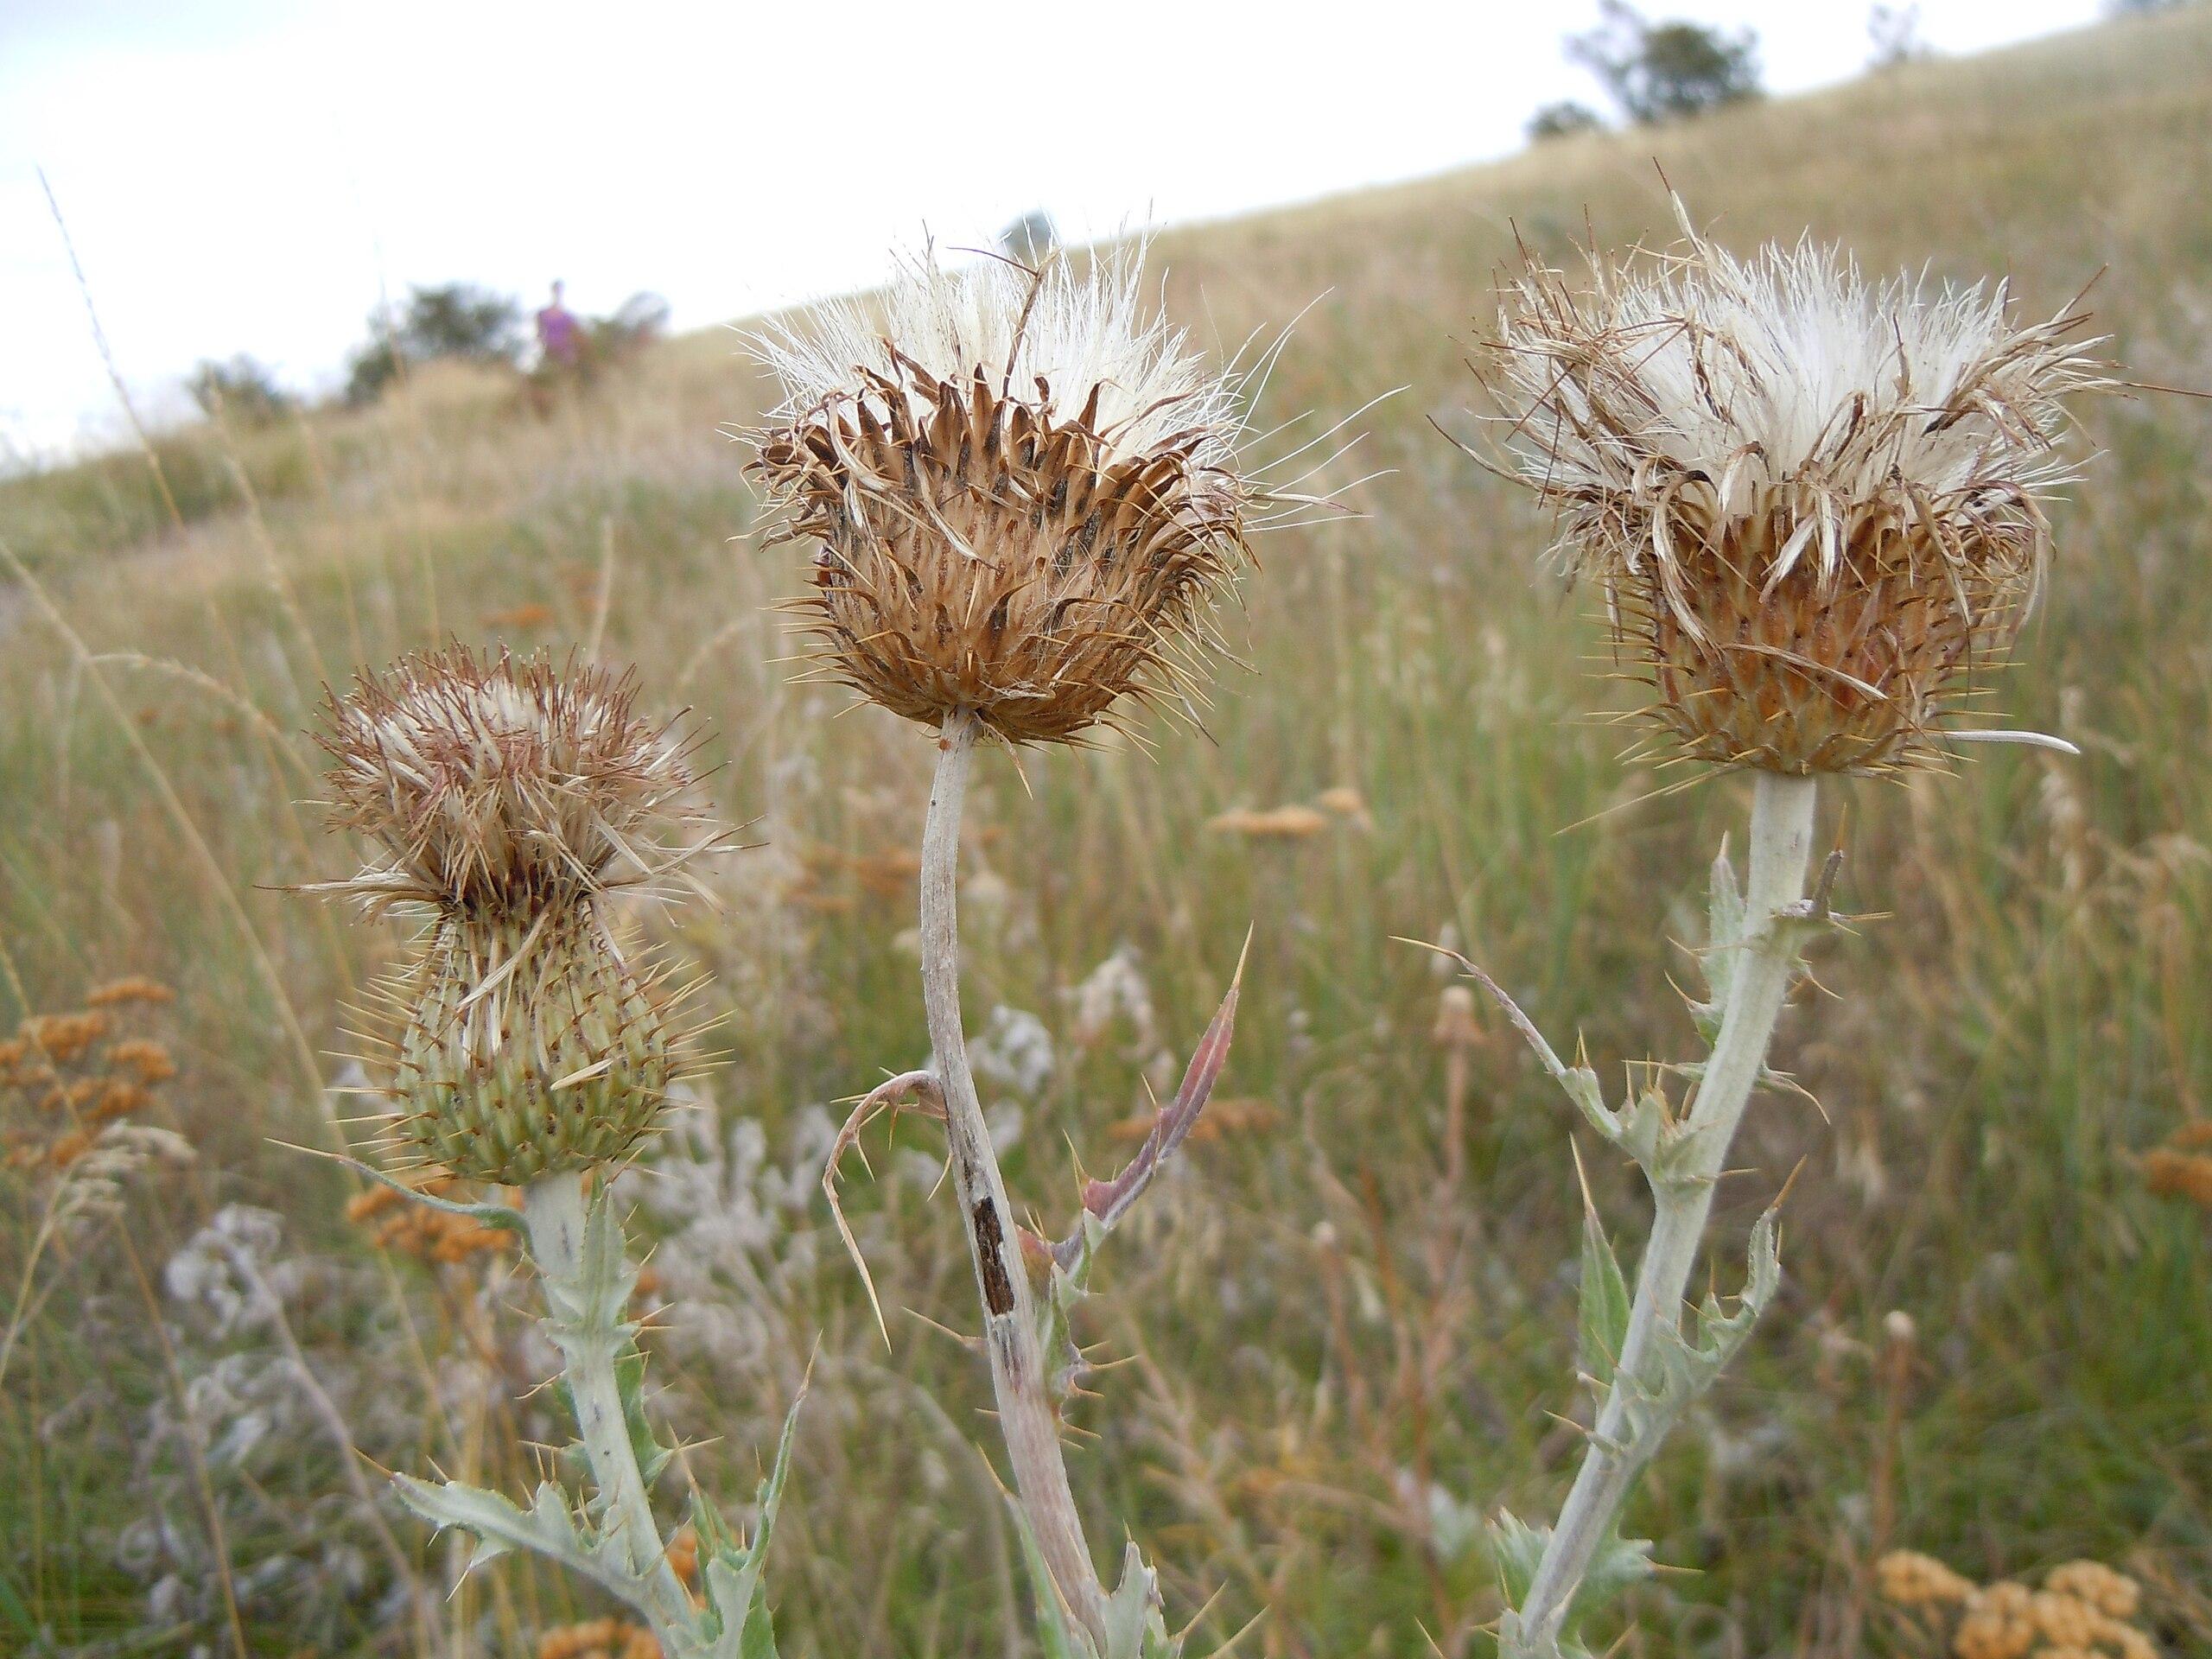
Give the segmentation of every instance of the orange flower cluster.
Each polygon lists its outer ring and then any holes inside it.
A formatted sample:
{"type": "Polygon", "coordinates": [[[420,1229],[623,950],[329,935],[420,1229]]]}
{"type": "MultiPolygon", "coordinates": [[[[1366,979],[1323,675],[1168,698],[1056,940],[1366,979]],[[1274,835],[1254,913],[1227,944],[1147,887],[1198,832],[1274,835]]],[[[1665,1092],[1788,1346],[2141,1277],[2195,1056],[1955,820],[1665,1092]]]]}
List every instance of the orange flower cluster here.
{"type": "MultiPolygon", "coordinates": [[[[469,1217],[411,1203],[390,1186],[376,1185],[356,1195],[346,1205],[347,1218],[371,1230],[377,1247],[413,1255],[432,1265],[457,1264],[477,1254],[514,1249],[517,1236],[512,1230],[486,1225],[469,1217]]],[[[424,1183],[421,1190],[433,1196],[465,1198],[464,1184],[450,1178],[437,1178],[424,1183]]]]}
{"type": "Polygon", "coordinates": [[[1314,798],[1313,804],[1287,804],[1268,809],[1234,808],[1209,820],[1205,827],[1211,831],[1238,836],[1255,842],[1306,840],[1323,832],[1338,821],[1359,830],[1372,830],[1374,822],[1361,792],[1346,785],[1328,788],[1314,798]]]}
{"type": "Polygon", "coordinates": [[[895,847],[876,853],[854,854],[832,846],[819,845],[801,851],[802,874],[783,893],[786,901],[800,908],[821,912],[849,913],[857,908],[859,895],[904,904],[912,903],[920,870],[919,857],[909,850],[895,847]],[[848,875],[861,893],[839,890],[831,886],[848,875]]]}
{"type": "Polygon", "coordinates": [[[2009,1579],[1982,1588],[1931,1556],[1900,1550],[1884,1556],[1877,1566],[1878,1584],[1885,1600],[1946,1619],[1956,1615],[1948,1649],[1955,1659],[2158,1659],[2155,1643],[2132,1621],[2140,1604],[2140,1589],[2133,1580],[2099,1562],[2076,1560],[2050,1570],[2041,1591],[2009,1579]]]}
{"type": "Polygon", "coordinates": [[[1312,807],[1294,804],[1267,809],[1232,809],[1209,820],[1205,828],[1215,832],[1236,835],[1254,841],[1294,841],[1310,838],[1328,828],[1331,821],[1326,813],[1312,807]]]}
{"type": "Polygon", "coordinates": [[[540,1638],[537,1659],[661,1659],[662,1649],[649,1630],[609,1617],[550,1630],[540,1638]]]}
{"type": "Polygon", "coordinates": [[[2155,1195],[2182,1198],[2212,1211],[2212,1121],[2188,1123],[2171,1135],[2164,1145],[2145,1153],[2140,1164],[2147,1188],[2155,1195]]]}
{"type": "Polygon", "coordinates": [[[87,1007],[98,1009],[110,1008],[132,1003],[162,1006],[174,1002],[175,992],[169,988],[144,976],[130,976],[105,983],[91,991],[86,999],[87,1007]]]}
{"type": "Polygon", "coordinates": [[[176,1076],[176,1065],[166,1046],[125,1030],[126,1011],[134,1005],[161,1005],[174,999],[170,989],[149,980],[130,978],[100,986],[86,995],[86,1007],[73,1012],[31,1016],[22,1022],[15,1037],[0,1045],[0,1166],[22,1170],[62,1171],[82,1158],[110,1125],[143,1114],[153,1103],[155,1088],[176,1076]]]}
{"type": "Polygon", "coordinates": [[[1977,1586],[1939,1560],[1918,1552],[1898,1550],[1883,1556],[1876,1566],[1878,1587],[1883,1599],[1898,1606],[1913,1607],[1962,1604],[1977,1591],[1977,1586]]]}

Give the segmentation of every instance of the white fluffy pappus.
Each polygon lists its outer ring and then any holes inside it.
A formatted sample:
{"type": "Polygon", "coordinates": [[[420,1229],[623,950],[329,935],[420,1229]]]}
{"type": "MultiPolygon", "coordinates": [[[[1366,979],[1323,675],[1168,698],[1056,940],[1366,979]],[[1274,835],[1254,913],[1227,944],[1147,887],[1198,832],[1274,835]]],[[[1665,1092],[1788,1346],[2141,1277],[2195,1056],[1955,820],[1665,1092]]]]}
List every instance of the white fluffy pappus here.
{"type": "Polygon", "coordinates": [[[710,832],[702,814],[687,800],[695,781],[688,760],[692,740],[675,720],[657,722],[637,713],[635,676],[537,655],[523,659],[454,648],[407,657],[383,675],[362,672],[346,695],[330,694],[319,740],[330,757],[331,824],[365,834],[385,855],[353,880],[320,889],[350,893],[378,910],[396,903],[461,906],[582,898],[607,887],[652,881],[717,842],[709,832],[694,847],[665,847],[654,839],[655,825],[710,832]]]}
{"type": "Polygon", "coordinates": [[[2070,395],[2116,385],[2072,304],[2045,322],[2018,323],[2003,284],[1939,285],[1911,273],[1871,283],[1845,253],[1806,239],[1738,257],[1700,236],[1677,203],[1685,243],[1611,264],[1596,257],[1581,289],[1529,253],[1503,293],[1497,331],[1478,366],[1499,404],[1508,467],[1558,514],[1554,557],[1602,588],[1616,647],[1636,662],[1659,749],[1681,758],[1796,775],[1893,772],[1937,760],[1951,742],[2000,736],[1955,723],[1989,690],[1986,671],[2005,659],[2038,591],[2052,549],[2044,499],[2075,475],[2065,448],[2070,395]]]}
{"type": "Polygon", "coordinates": [[[1097,391],[1096,427],[1110,460],[1141,455],[1176,434],[1205,434],[1195,460],[1205,467],[1225,466],[1243,434],[1242,376],[1211,369],[1143,289],[1143,244],[1075,258],[1056,253],[1036,271],[995,257],[953,269],[939,263],[933,248],[903,260],[893,283],[875,294],[827,301],[746,337],[750,350],[780,380],[785,398],[772,419],[793,423],[827,402],[880,403],[896,381],[918,417],[931,408],[894,359],[893,352],[938,381],[963,384],[978,374],[1019,401],[1037,402],[1036,382],[1045,381],[1055,419],[1072,421],[1097,391]]]}
{"type": "Polygon", "coordinates": [[[1580,295],[1534,259],[1507,288],[1490,362],[1521,475],[1565,511],[1560,550],[1572,565],[1637,564],[1647,545],[1666,556],[1662,525],[1670,496],[1694,490],[1705,513],[1726,520],[1770,510],[1779,493],[1798,512],[1798,531],[1777,549],[1771,577],[1780,577],[1809,550],[1833,573],[1853,509],[1885,498],[1916,497],[1936,515],[2035,514],[2035,501],[2073,476],[2058,442],[2067,427],[2066,397],[2113,384],[2081,333],[2088,318],[2070,306],[2044,323],[2017,324],[2005,284],[1940,285],[1910,273],[1871,283],[1841,250],[1806,240],[1738,257],[1699,236],[1683,216],[1687,247],[1615,268],[1593,261],[1592,287],[1580,295]]]}

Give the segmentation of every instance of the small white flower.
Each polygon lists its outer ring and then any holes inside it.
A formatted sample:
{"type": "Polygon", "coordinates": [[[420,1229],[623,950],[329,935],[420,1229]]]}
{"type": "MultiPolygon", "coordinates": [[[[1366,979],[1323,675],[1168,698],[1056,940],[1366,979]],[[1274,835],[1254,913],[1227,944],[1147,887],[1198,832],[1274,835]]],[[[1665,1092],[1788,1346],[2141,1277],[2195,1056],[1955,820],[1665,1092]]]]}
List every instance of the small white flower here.
{"type": "Polygon", "coordinates": [[[1120,1021],[1126,1020],[1131,1032],[1130,1050],[1141,1053],[1150,1051],[1156,1042],[1156,1020],[1152,1000],[1135,950],[1125,944],[1103,960],[1070,995],[1073,1002],[1071,1038],[1078,1047],[1089,1050],[1103,1042],[1120,1021]]]}
{"type": "Polygon", "coordinates": [[[1054,1046],[1050,1031],[1036,1014],[1001,1004],[993,1008],[982,1033],[969,1043],[970,1061],[976,1074],[1025,1098],[1034,1098],[1051,1079],[1055,1067],[1054,1046]]]}

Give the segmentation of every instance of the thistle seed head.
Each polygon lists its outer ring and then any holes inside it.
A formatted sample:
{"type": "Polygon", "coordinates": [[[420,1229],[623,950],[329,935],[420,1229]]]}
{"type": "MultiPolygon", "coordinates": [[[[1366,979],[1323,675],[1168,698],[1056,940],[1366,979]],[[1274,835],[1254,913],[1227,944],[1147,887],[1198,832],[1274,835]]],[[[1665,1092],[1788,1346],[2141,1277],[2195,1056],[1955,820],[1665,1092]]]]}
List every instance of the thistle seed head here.
{"type": "Polygon", "coordinates": [[[704,829],[686,804],[694,779],[674,728],[638,716],[629,676],[454,650],[407,658],[387,676],[363,675],[348,697],[333,700],[325,745],[332,755],[333,824],[365,833],[384,855],[353,880],[332,885],[378,909],[406,904],[429,911],[426,948],[391,991],[384,1046],[391,1076],[393,1150],[407,1163],[468,1180],[514,1185],[624,1159],[659,1122],[676,1059],[652,978],[626,962],[603,914],[608,891],[661,877],[718,840],[711,832],[673,846],[663,839],[671,825],[704,829]]]}
{"type": "Polygon", "coordinates": [[[1246,512],[1261,493],[1238,467],[1240,385],[1209,369],[1140,293],[1135,257],[1109,257],[1083,274],[1057,257],[1036,273],[997,261],[953,272],[925,257],[886,295],[880,320],[850,302],[822,308],[798,327],[755,338],[755,352],[782,381],[785,400],[753,440],[760,474],[789,538],[816,544],[812,593],[798,605],[832,675],[897,714],[932,726],[961,711],[1013,742],[1066,741],[1105,717],[1121,697],[1193,694],[1212,643],[1211,610],[1246,558],[1246,512]]]}
{"type": "Polygon", "coordinates": [[[542,909],[535,917],[446,917],[438,921],[404,999],[409,1009],[397,1044],[393,1095],[401,1106],[391,1127],[402,1158],[467,1180],[520,1185],[548,1176],[620,1161],[660,1123],[675,1064],[670,1036],[651,982],[627,965],[593,906],[542,909]]]}
{"type": "Polygon", "coordinates": [[[1929,286],[1910,275],[1872,285],[1834,249],[1768,245],[1741,261],[1698,236],[1684,217],[1685,247],[1611,269],[1594,262],[1592,287],[1580,294],[1531,256],[1507,287],[1484,374],[1503,407],[1520,476],[1558,512],[1557,557],[1603,588],[1617,642],[1641,660],[1662,745],[1692,759],[1799,775],[1885,771],[1926,760],[1980,674],[2008,652],[2050,556],[2043,500],[2072,476],[2061,448],[2068,395],[2113,385],[2072,308],[2044,323],[2017,323],[2005,288],[1929,286]]]}
{"type": "Polygon", "coordinates": [[[520,914],[543,905],[575,903],[615,886],[653,880],[699,849],[665,844],[656,832],[699,823],[683,803],[694,784],[684,741],[671,721],[656,724],[634,713],[634,679],[593,666],[557,666],[543,654],[519,661],[454,648],[403,658],[387,675],[361,674],[349,695],[330,697],[321,742],[331,756],[332,825],[368,836],[385,856],[340,887],[378,908],[413,903],[443,911],[520,914]]]}

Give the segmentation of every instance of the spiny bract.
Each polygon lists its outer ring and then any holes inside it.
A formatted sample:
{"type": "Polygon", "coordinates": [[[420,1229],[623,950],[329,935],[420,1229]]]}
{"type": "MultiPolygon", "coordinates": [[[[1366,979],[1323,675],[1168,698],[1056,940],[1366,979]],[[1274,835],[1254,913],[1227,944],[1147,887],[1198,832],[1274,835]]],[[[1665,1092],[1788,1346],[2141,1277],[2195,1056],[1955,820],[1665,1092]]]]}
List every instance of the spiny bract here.
{"type": "Polygon", "coordinates": [[[803,324],[755,338],[755,350],[782,381],[785,401],[754,441],[760,475],[791,537],[817,543],[813,594],[800,605],[836,676],[893,712],[932,725],[964,712],[1009,741],[1065,741],[1105,716],[1122,695],[1194,690],[1215,601],[1245,558],[1246,512],[1260,493],[1238,468],[1239,385],[1207,368],[1140,294],[1135,257],[1108,257],[1083,272],[1059,257],[1035,272],[997,261],[956,272],[925,257],[883,297],[881,319],[848,302],[820,309],[803,324]]]}
{"type": "Polygon", "coordinates": [[[542,911],[535,920],[444,918],[436,925],[414,986],[411,1013],[399,1039],[394,1091],[404,1109],[393,1126],[401,1145],[418,1159],[462,1179],[517,1185],[556,1173],[620,1161],[659,1124],[674,1067],[670,1037],[649,983],[626,963],[591,906],[542,911]]]}
{"type": "Polygon", "coordinates": [[[1685,217],[1686,248],[1611,268],[1593,260],[1593,286],[1581,294],[1531,255],[1507,289],[1484,372],[1503,405],[1521,476],[1559,512],[1558,555],[1570,569],[1602,583],[1618,638],[1642,657],[1653,692],[1649,712],[1681,755],[1796,774],[1886,770],[1927,759],[1978,671],[2009,649],[2050,553],[2042,499],[2071,476],[2060,450],[2066,395],[2112,384],[2077,334],[2087,319],[2071,308],[2044,324],[2016,325],[2004,287],[1929,288],[1910,275],[1870,285],[1835,249],[1769,245],[1741,261],[1694,233],[1685,217]]]}

